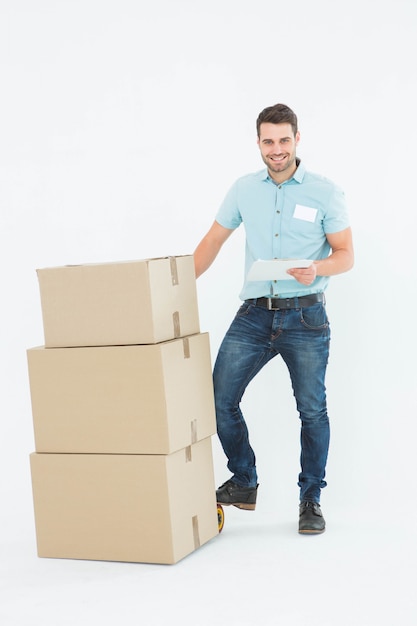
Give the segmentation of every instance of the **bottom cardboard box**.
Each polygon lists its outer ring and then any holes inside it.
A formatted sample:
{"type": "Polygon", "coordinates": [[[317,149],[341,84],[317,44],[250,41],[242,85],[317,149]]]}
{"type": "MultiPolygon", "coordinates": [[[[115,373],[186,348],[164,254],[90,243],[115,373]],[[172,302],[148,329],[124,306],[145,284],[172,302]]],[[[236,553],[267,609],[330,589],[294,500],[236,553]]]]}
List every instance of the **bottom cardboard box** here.
{"type": "Polygon", "coordinates": [[[43,557],[174,564],[217,535],[218,531],[211,439],[211,437],[169,455],[67,454],[35,453],[30,455],[38,556],[43,557]]]}

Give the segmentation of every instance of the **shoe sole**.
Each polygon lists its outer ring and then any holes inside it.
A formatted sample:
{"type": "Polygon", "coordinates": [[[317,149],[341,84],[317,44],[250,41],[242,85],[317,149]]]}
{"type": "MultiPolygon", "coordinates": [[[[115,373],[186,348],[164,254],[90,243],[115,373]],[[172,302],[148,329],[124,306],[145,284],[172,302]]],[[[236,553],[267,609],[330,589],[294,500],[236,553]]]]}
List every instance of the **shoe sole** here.
{"type": "Polygon", "coordinates": [[[299,534],[323,534],[321,533],[325,532],[325,528],[318,530],[311,529],[299,530],[299,534]]]}
{"type": "Polygon", "coordinates": [[[222,506],[234,506],[237,508],[245,510],[251,510],[251,511],[255,510],[256,506],[256,504],[244,503],[232,503],[218,502],[216,503],[222,506]]]}

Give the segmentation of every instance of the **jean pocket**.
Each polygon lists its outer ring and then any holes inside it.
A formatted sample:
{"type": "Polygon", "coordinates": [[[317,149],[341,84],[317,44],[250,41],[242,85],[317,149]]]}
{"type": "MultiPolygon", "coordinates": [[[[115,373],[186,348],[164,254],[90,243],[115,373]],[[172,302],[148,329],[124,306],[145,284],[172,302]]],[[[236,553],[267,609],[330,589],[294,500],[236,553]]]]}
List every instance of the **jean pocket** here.
{"type": "Polygon", "coordinates": [[[329,322],[327,317],[327,313],[325,307],[322,303],[317,303],[317,304],[307,307],[301,309],[301,323],[307,328],[311,330],[323,330],[329,328],[329,322]]]}
{"type": "Polygon", "coordinates": [[[235,317],[237,318],[242,317],[248,315],[253,305],[247,302],[244,302],[240,307],[237,312],[235,317]]]}

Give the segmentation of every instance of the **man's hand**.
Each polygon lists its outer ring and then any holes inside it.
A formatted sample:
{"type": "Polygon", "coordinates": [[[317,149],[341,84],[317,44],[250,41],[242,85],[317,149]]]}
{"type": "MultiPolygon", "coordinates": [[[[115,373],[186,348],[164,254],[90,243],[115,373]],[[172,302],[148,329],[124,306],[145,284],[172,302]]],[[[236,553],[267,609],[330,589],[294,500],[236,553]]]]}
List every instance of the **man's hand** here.
{"type": "Polygon", "coordinates": [[[313,283],[317,275],[317,268],[315,263],[313,263],[307,268],[292,268],[288,270],[287,269],[287,273],[294,277],[297,281],[304,285],[309,285],[313,283]]]}

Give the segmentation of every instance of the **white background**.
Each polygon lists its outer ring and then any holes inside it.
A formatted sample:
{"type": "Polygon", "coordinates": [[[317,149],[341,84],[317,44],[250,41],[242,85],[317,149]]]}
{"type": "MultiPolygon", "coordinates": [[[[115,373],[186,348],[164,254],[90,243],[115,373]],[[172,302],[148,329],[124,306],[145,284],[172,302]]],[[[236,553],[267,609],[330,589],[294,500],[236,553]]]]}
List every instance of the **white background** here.
{"type": "MultiPolygon", "coordinates": [[[[417,6],[414,0],[309,1],[187,0],[0,0],[0,252],[1,256],[0,397],[0,617],[4,626],[89,624],[93,618],[104,624],[162,624],[172,617],[184,624],[340,625],[415,624],[416,497],[415,493],[416,345],[414,316],[416,301],[415,252],[416,38],[417,6]],[[326,489],[322,501],[329,528],[322,537],[297,536],[298,421],[286,371],[278,360],[261,373],[247,392],[244,403],[260,473],[259,503],[255,514],[228,508],[224,533],[175,567],[37,559],[28,457],[34,448],[25,349],[44,343],[36,267],[190,254],[211,224],[219,204],[235,177],[263,167],[256,146],[255,120],[261,109],[277,102],[285,102],[298,113],[301,135],[298,153],[308,168],[330,177],[345,189],[357,248],[355,269],[332,280],[327,296],[333,336],[327,388],[333,436],[326,489]]],[[[213,357],[237,307],[242,280],[244,231],[230,238],[213,267],[198,282],[201,329],[210,333],[213,357]]],[[[222,452],[213,440],[217,483],[228,477],[222,452]]]]}

